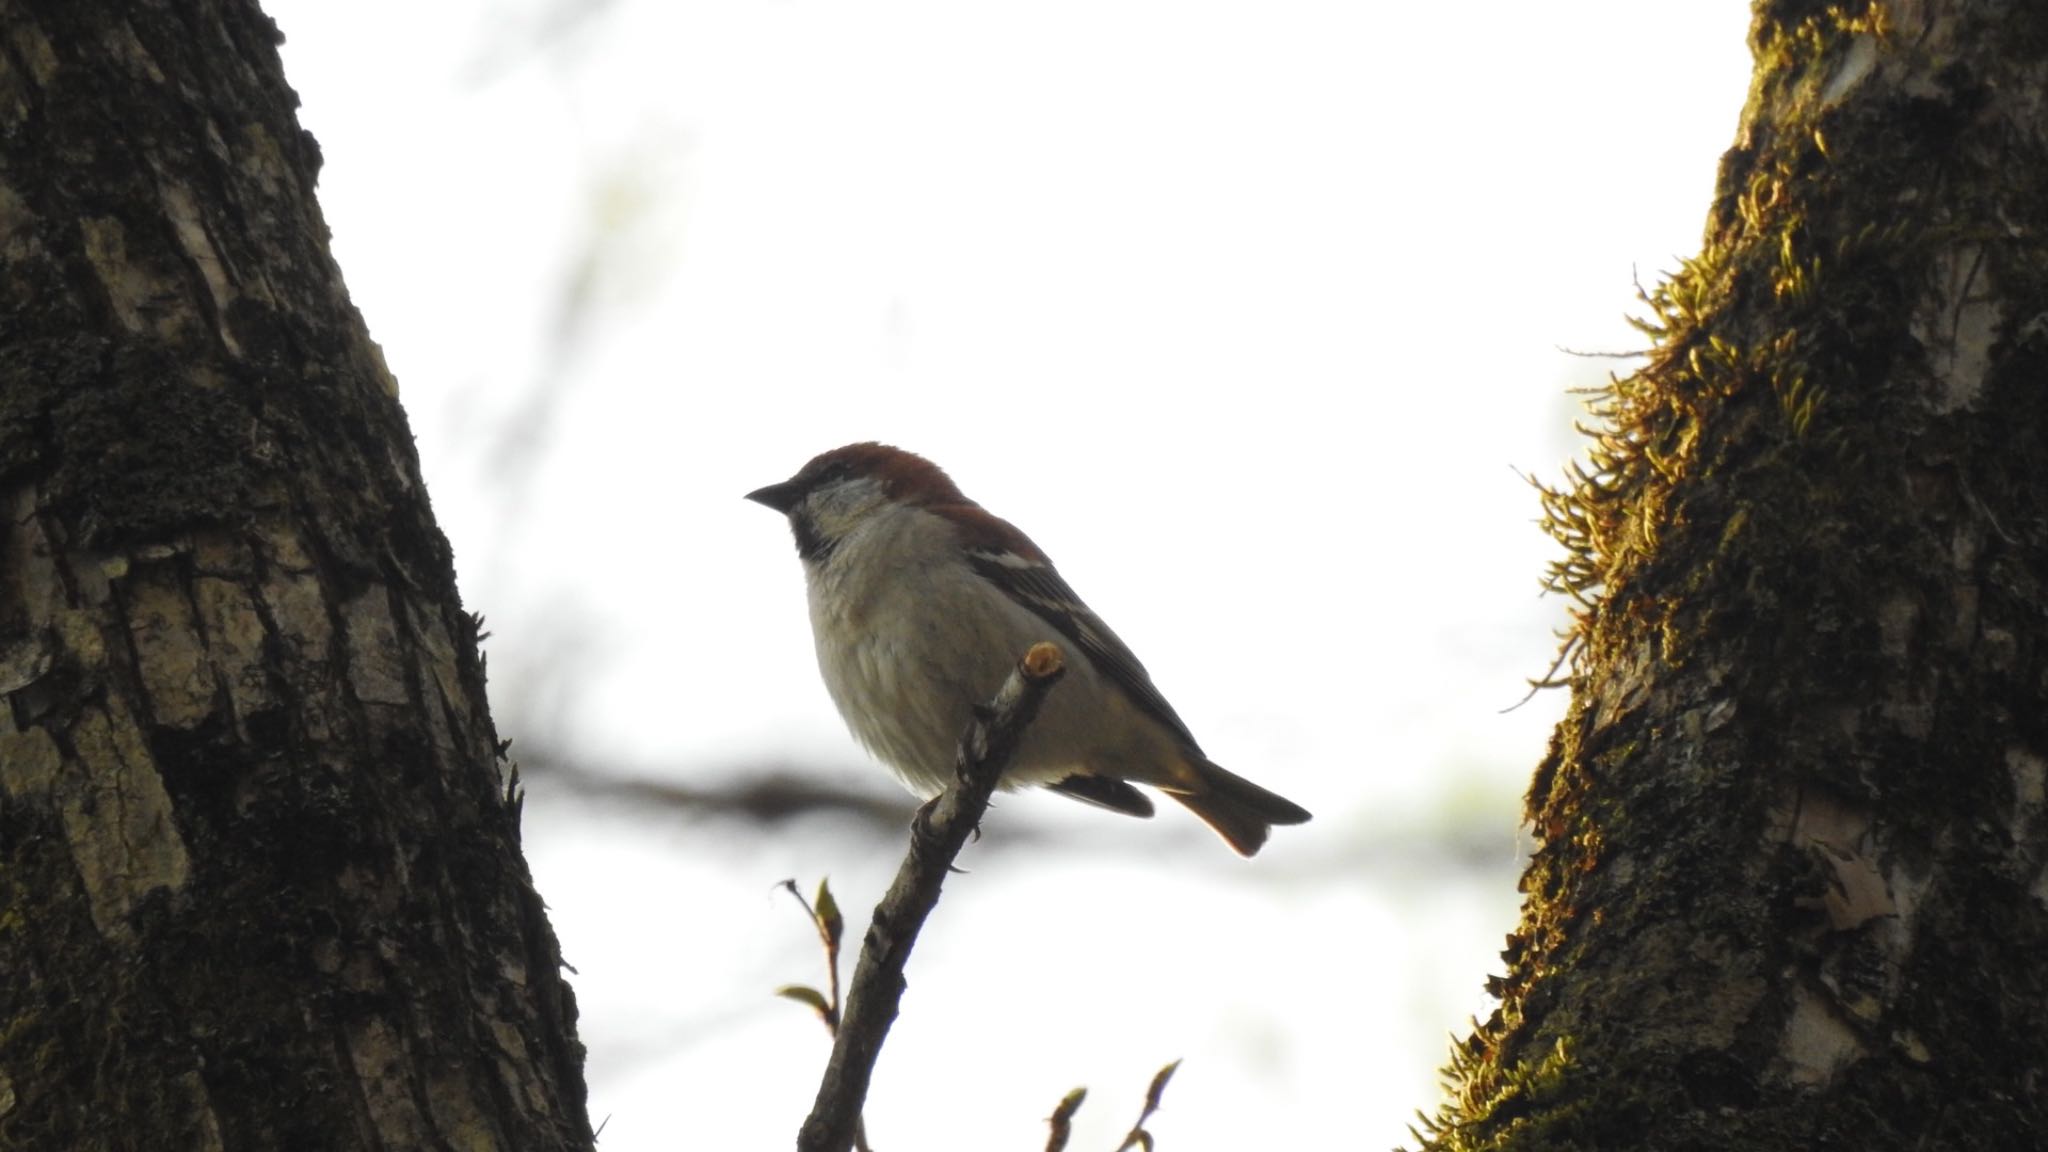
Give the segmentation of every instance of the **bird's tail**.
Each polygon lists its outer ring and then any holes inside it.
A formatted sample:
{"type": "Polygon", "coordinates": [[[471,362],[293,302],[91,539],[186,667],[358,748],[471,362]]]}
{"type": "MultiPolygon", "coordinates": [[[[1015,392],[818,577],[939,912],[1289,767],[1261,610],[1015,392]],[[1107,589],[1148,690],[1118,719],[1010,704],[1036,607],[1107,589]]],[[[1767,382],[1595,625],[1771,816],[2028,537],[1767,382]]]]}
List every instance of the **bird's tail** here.
{"type": "Polygon", "coordinates": [[[1311,814],[1300,806],[1209,761],[1197,758],[1192,761],[1197,786],[1187,790],[1169,790],[1167,794],[1190,810],[1223,837],[1240,855],[1252,857],[1265,842],[1272,826],[1300,824],[1310,820],[1311,814]]]}

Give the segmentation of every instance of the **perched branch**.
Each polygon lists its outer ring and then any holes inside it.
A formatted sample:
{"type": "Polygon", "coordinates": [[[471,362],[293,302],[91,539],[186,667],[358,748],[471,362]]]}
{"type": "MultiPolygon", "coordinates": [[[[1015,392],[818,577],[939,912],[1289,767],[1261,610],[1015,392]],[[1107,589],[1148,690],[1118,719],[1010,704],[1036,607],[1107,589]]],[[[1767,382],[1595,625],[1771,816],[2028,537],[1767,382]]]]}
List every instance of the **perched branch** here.
{"type": "Polygon", "coordinates": [[[812,1112],[799,1132],[799,1152],[844,1152],[851,1145],[879,1051],[896,1016],[905,985],[904,970],[918,934],[938,900],[943,880],[985,811],[1000,774],[1052,685],[1064,671],[1059,648],[1042,642],[1028,651],[982,715],[978,716],[963,735],[956,759],[957,783],[920,809],[913,822],[909,852],[867,929],[834,1045],[812,1112]]]}

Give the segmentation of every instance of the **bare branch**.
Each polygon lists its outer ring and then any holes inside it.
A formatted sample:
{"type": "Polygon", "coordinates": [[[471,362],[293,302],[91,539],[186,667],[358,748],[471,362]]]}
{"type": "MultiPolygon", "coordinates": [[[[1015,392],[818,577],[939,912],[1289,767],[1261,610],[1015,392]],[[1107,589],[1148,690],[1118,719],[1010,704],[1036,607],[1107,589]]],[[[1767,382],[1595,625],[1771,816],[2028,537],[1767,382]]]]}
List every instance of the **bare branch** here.
{"type": "Polygon", "coordinates": [[[837,817],[865,831],[894,836],[909,808],[899,791],[878,787],[843,787],[820,777],[819,773],[796,764],[771,763],[735,766],[719,772],[693,765],[692,775],[720,777],[724,782],[692,786],[653,776],[635,775],[627,769],[588,765],[553,755],[549,750],[532,751],[522,742],[519,759],[526,779],[545,788],[556,785],[585,800],[625,802],[637,812],[670,812],[688,816],[770,825],[812,816],[837,817]]]}
{"type": "Polygon", "coordinates": [[[1047,693],[1065,670],[1059,648],[1042,642],[1025,654],[986,710],[963,734],[956,760],[957,783],[920,809],[913,823],[909,850],[889,891],[877,907],[866,934],[832,1052],[814,1106],[799,1135],[799,1152],[844,1152],[852,1143],[878,1054],[897,1013],[905,985],[904,970],[919,932],[938,900],[944,878],[981,819],[1001,773],[1047,693]]]}

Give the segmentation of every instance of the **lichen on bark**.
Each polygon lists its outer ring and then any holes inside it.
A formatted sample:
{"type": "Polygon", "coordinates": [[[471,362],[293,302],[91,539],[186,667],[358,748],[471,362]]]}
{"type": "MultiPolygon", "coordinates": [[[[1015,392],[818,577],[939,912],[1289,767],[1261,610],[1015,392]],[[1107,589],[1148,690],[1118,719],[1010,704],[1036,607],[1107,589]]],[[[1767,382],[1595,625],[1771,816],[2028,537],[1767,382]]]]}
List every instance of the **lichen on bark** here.
{"type": "Polygon", "coordinates": [[[456,1147],[522,1149],[590,1148],[574,1008],[555,941],[518,850],[517,814],[487,702],[475,619],[462,608],[389,373],[342,286],[312,194],[318,151],[294,122],[271,24],[250,0],[134,7],[73,0],[0,0],[0,704],[0,1147],[12,1149],[456,1147]]]}

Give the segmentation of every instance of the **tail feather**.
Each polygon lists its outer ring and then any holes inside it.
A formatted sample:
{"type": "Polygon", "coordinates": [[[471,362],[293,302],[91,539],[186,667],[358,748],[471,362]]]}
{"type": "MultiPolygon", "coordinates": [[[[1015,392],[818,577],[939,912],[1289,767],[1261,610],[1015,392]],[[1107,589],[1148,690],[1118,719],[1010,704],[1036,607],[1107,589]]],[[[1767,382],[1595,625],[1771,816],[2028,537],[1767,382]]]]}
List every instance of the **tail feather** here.
{"type": "Polygon", "coordinates": [[[1225,839],[1242,856],[1253,857],[1266,840],[1272,826],[1302,824],[1312,817],[1306,809],[1205,759],[1194,762],[1198,784],[1194,790],[1170,790],[1167,794],[1189,809],[1225,839]]]}

